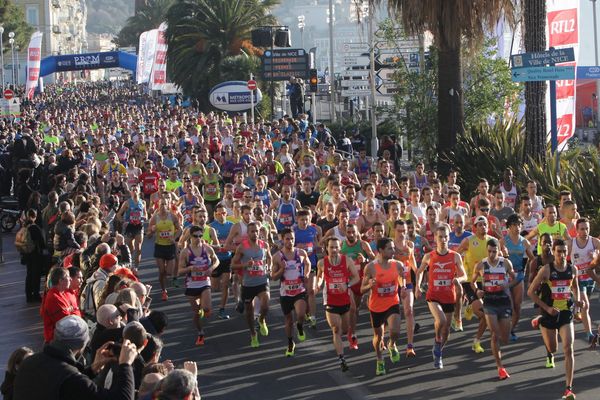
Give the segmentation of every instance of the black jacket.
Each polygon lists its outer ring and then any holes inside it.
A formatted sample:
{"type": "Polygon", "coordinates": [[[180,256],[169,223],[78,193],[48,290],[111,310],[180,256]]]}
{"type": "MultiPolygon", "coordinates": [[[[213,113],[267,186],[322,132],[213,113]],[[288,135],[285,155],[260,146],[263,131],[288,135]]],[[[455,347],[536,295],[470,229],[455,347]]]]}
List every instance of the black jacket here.
{"type": "Polygon", "coordinates": [[[109,390],[100,388],[90,379],[91,371],[85,370],[83,366],[74,359],[71,352],[52,343],[44,347],[43,351],[26,358],[20,366],[14,386],[14,400],[21,400],[79,400],[83,399],[90,400],[134,400],[134,381],[132,367],[126,364],[119,365],[113,378],[113,384],[109,390]]]}

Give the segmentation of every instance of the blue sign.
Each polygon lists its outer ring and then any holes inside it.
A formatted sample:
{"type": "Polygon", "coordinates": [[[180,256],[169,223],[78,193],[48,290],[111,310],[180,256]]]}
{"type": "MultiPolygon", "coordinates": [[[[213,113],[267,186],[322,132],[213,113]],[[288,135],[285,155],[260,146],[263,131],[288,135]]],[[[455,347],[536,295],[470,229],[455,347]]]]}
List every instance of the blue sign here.
{"type": "Polygon", "coordinates": [[[552,66],[548,67],[540,67],[518,68],[511,69],[512,81],[517,82],[540,81],[570,80],[575,78],[575,68],[572,66],[552,66]]]}
{"type": "Polygon", "coordinates": [[[574,50],[573,48],[565,48],[561,49],[552,49],[547,51],[518,54],[511,56],[512,66],[514,68],[535,67],[539,67],[550,64],[554,64],[575,61],[574,50]]]}
{"type": "Polygon", "coordinates": [[[600,67],[596,66],[578,66],[577,69],[577,79],[588,79],[595,80],[600,79],[600,67]]]}
{"type": "Polygon", "coordinates": [[[101,53],[87,53],[83,54],[61,55],[55,57],[56,63],[56,72],[62,71],[83,70],[105,68],[112,68],[119,67],[119,52],[103,52],[101,53]]]}

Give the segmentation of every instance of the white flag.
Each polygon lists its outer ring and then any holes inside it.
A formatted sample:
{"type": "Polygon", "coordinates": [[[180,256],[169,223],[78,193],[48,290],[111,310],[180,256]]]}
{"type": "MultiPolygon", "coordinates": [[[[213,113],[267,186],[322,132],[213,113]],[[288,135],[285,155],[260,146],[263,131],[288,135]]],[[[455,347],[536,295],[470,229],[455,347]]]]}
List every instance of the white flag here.
{"type": "Polygon", "coordinates": [[[28,47],[27,64],[27,71],[26,92],[27,98],[32,99],[35,89],[38,85],[38,81],[40,77],[41,49],[41,44],[43,33],[38,31],[33,33],[28,47]]]}

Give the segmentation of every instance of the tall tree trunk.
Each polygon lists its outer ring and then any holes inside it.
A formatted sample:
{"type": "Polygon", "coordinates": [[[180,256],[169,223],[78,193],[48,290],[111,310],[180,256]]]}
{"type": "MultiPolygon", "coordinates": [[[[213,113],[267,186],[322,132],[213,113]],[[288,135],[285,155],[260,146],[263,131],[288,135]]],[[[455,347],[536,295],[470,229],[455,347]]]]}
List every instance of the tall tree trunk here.
{"type": "MultiPolygon", "coordinates": [[[[546,117],[546,82],[526,82],[525,87],[525,105],[526,141],[525,154],[537,160],[544,161],[546,152],[547,140],[546,117]]],[[[546,0],[528,0],[523,2],[524,6],[524,32],[525,48],[526,52],[536,52],[546,50],[546,34],[545,30],[546,22],[546,0]]]]}
{"type": "Polygon", "coordinates": [[[458,45],[450,45],[443,36],[439,40],[438,83],[438,139],[437,150],[439,162],[438,172],[445,177],[451,166],[451,160],[448,155],[453,149],[457,140],[457,135],[464,133],[464,113],[462,83],[462,75],[460,37],[452,41],[458,45]]]}

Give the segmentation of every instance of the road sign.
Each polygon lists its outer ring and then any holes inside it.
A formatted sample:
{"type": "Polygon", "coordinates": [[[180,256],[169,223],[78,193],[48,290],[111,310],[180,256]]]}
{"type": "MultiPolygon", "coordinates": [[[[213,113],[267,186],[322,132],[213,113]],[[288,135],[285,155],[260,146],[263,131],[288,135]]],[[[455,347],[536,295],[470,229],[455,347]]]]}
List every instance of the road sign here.
{"type": "Polygon", "coordinates": [[[384,95],[392,95],[398,92],[399,90],[395,83],[384,83],[382,84],[377,86],[376,90],[379,94],[384,95]]]}
{"type": "Polygon", "coordinates": [[[8,100],[12,99],[14,96],[14,92],[10,89],[5,89],[3,93],[3,97],[8,100]]]}
{"type": "Polygon", "coordinates": [[[247,82],[247,86],[249,90],[255,90],[257,87],[257,82],[254,80],[250,80],[247,82]]]}
{"type": "Polygon", "coordinates": [[[370,84],[370,80],[366,79],[362,80],[363,79],[349,79],[345,80],[340,80],[342,87],[359,86],[367,86],[370,84]]]}
{"type": "Polygon", "coordinates": [[[343,49],[344,53],[348,54],[349,53],[358,53],[360,54],[369,52],[370,50],[368,43],[344,43],[343,45],[343,49]]]}
{"type": "Polygon", "coordinates": [[[20,98],[16,97],[15,99],[14,96],[11,100],[4,98],[0,99],[0,115],[3,116],[21,116],[20,102],[20,98]]]}
{"type": "Polygon", "coordinates": [[[360,66],[368,66],[370,63],[370,58],[367,56],[344,56],[343,59],[343,65],[347,67],[360,66]]]}
{"type": "Polygon", "coordinates": [[[371,94],[371,93],[370,89],[366,88],[368,89],[352,89],[344,90],[344,88],[341,92],[341,96],[343,97],[347,97],[366,96],[371,94]]]}
{"type": "Polygon", "coordinates": [[[540,81],[570,80],[575,78],[575,68],[572,66],[552,66],[548,67],[538,67],[518,68],[514,68],[511,70],[512,80],[515,82],[540,81]]]}
{"type": "Polygon", "coordinates": [[[590,79],[595,80],[600,79],[600,67],[596,66],[577,66],[577,79],[590,79]]]}
{"type": "Polygon", "coordinates": [[[512,66],[513,68],[534,67],[538,67],[550,64],[554,64],[575,61],[574,50],[573,48],[565,48],[561,49],[556,49],[540,52],[524,53],[511,56],[512,66]]]}
{"type": "Polygon", "coordinates": [[[288,80],[292,76],[304,79],[308,79],[308,53],[303,49],[275,49],[273,50],[266,50],[261,58],[262,64],[262,75],[265,80],[284,81],[288,80]]]}
{"type": "Polygon", "coordinates": [[[364,69],[360,70],[350,70],[342,71],[341,76],[344,77],[368,77],[369,75],[369,69],[364,69]]]}

